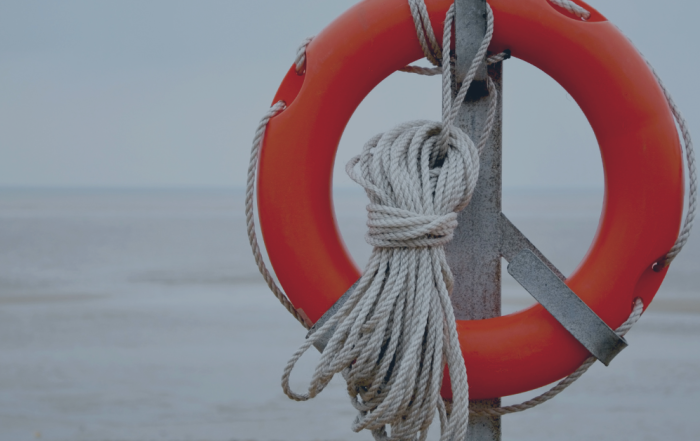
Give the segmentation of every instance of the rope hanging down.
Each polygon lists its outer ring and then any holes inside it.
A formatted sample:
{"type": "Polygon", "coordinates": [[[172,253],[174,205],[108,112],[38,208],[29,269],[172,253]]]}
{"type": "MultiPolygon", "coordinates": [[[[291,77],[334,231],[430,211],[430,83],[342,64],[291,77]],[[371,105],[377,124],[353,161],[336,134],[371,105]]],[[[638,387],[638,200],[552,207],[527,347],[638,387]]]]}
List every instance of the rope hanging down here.
{"type": "MultiPolygon", "coordinates": [[[[452,99],[452,80],[449,62],[443,62],[443,122],[415,121],[402,124],[387,132],[374,137],[365,145],[362,154],[349,161],[346,169],[351,178],[364,187],[370,199],[367,240],[374,248],[359,283],[344,305],[315,333],[308,338],[288,363],[282,378],[283,389],[291,399],[308,400],[322,391],[336,373],[343,373],[352,401],[359,413],[352,426],[353,431],[371,430],[376,439],[389,439],[387,426],[391,426],[390,439],[425,439],[436,410],[440,416],[442,439],[465,439],[469,409],[467,376],[456,329],[456,323],[449,295],[453,282],[443,246],[452,239],[458,212],[468,204],[478,180],[479,152],[485,144],[493,123],[493,116],[488,118],[478,145],[453,123],[479,65],[484,62],[493,31],[493,17],[489,8],[486,34],[456,98],[452,99]],[[336,329],[322,354],[306,394],[297,394],[289,388],[289,378],[296,363],[306,350],[332,326],[336,329]],[[446,361],[453,389],[453,403],[448,417],[440,393],[446,361]]],[[[449,48],[454,14],[454,5],[446,15],[443,48],[449,48]]],[[[491,100],[495,101],[495,87],[490,83],[491,100]]]]}
{"type": "Polygon", "coordinates": [[[280,101],[272,106],[267,112],[261,120],[256,130],[252,146],[247,178],[245,205],[247,232],[252,251],[258,268],[269,288],[275,296],[290,314],[302,324],[307,329],[310,327],[288,299],[282,290],[277,284],[267,267],[262,255],[257,238],[255,227],[254,205],[255,183],[260,147],[261,147],[267,125],[270,119],[286,108],[285,103],[280,101]]]}
{"type": "MultiPolygon", "coordinates": [[[[436,409],[440,418],[442,439],[466,433],[467,409],[457,396],[458,390],[468,397],[465,369],[454,330],[454,319],[448,295],[452,282],[451,273],[444,259],[443,245],[449,241],[456,226],[456,212],[466,207],[478,177],[478,155],[486,144],[495,113],[495,89],[489,80],[488,84],[492,99],[486,125],[477,146],[461,130],[451,125],[478,66],[484,58],[494,28],[490,7],[487,35],[456,98],[451,98],[452,73],[449,62],[443,64],[443,53],[437,42],[423,0],[408,0],[421,46],[426,56],[437,68],[408,66],[401,71],[430,75],[443,74],[443,123],[417,121],[403,124],[384,134],[377,135],[368,142],[361,155],[351,160],[346,169],[352,178],[365,187],[370,199],[367,241],[376,247],[354,295],[324,327],[338,325],[339,329],[324,352],[307,394],[299,395],[289,389],[288,380],[295,363],[314,341],[313,335],[323,335],[322,328],[310,337],[289,362],[283,375],[283,389],[293,399],[306,400],[321,392],[336,372],[343,372],[354,405],[360,412],[353,425],[353,430],[370,429],[377,439],[388,439],[385,425],[391,425],[391,439],[412,438],[419,432],[423,440],[436,409]],[[449,417],[438,393],[445,361],[450,369],[455,398],[449,417]],[[403,344],[390,336],[410,332],[414,338],[403,344]],[[415,295],[425,289],[430,295],[415,295]]],[[[253,203],[258,156],[268,121],[287,107],[283,101],[272,106],[260,122],[253,141],[246,191],[246,218],[249,239],[258,268],[275,296],[305,328],[310,327],[278,286],[263,260],[255,231],[253,203]]],[[[693,225],[697,196],[697,176],[692,141],[684,117],[650,64],[678,124],[684,141],[690,188],[688,209],[682,230],[674,246],[658,264],[668,266],[686,243],[693,225]]],[[[579,378],[596,360],[591,356],[573,373],[544,394],[520,404],[471,412],[482,415],[498,416],[529,409],[554,397],[579,378]]],[[[590,17],[590,12],[568,0],[549,0],[584,20],[590,17]]],[[[623,336],[640,317],[643,309],[641,300],[637,299],[630,317],[616,332],[623,336]]],[[[312,38],[307,38],[299,49],[295,61],[297,73],[304,74],[305,50],[312,38]]],[[[455,10],[451,7],[446,18],[443,46],[447,48],[455,10]]],[[[488,65],[511,57],[508,52],[485,58],[488,65]]]]}

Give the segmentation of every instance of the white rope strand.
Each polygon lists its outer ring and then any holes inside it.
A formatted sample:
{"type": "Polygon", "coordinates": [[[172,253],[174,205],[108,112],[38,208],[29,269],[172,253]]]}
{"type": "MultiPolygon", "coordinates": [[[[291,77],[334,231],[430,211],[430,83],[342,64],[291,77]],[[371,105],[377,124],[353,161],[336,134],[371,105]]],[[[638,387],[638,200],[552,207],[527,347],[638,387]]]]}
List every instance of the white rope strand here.
{"type": "MultiPolygon", "coordinates": [[[[412,73],[425,76],[434,76],[442,74],[442,67],[426,67],[410,65],[403,68],[399,69],[399,71],[408,73],[412,73]]],[[[504,52],[490,56],[486,60],[486,64],[490,65],[498,63],[510,58],[511,56],[509,52],[504,52]]]]}
{"type": "Polygon", "coordinates": [[[667,254],[665,258],[664,266],[668,266],[677,256],[688,241],[694,222],[697,205],[697,175],[693,143],[686,121],[669,92],[666,88],[659,76],[651,65],[647,60],[647,64],[652,71],[659,85],[665,96],[674,117],[680,129],[681,134],[684,141],[686,157],[686,163],[688,170],[689,192],[688,207],[682,229],[676,241],[671,249],[667,254]]]}
{"type": "Polygon", "coordinates": [[[486,60],[487,65],[490,65],[498,63],[506,60],[512,57],[511,56],[510,50],[509,50],[493,55],[489,56],[486,60]]]}
{"type": "Polygon", "coordinates": [[[245,203],[245,207],[247,230],[249,240],[255,261],[259,270],[267,284],[275,296],[286,309],[308,330],[309,326],[304,319],[297,311],[273,278],[264,261],[259,246],[255,229],[254,210],[255,181],[257,173],[258,158],[267,125],[270,119],[286,108],[285,102],[280,101],[273,105],[262,118],[256,131],[252,145],[250,161],[248,170],[245,203]]]}
{"type": "Polygon", "coordinates": [[[313,39],[315,37],[307,37],[302,43],[297,50],[296,58],[294,62],[296,71],[299,75],[303,74],[305,70],[306,58],[306,49],[308,45],[313,39]]]}
{"type": "MultiPolygon", "coordinates": [[[[408,2],[416,29],[416,33],[421,47],[427,59],[435,66],[442,66],[443,53],[435,36],[426,6],[423,0],[408,0],[408,2]]],[[[449,55],[449,45],[446,50],[449,55]]]]}
{"type": "Polygon", "coordinates": [[[433,67],[433,68],[411,65],[402,68],[398,70],[402,72],[418,74],[418,75],[431,76],[442,75],[442,67],[433,67]]]}
{"type": "Polygon", "coordinates": [[[552,3],[564,9],[578,17],[583,20],[587,20],[592,15],[589,11],[573,2],[569,0],[548,0],[552,3]]]}

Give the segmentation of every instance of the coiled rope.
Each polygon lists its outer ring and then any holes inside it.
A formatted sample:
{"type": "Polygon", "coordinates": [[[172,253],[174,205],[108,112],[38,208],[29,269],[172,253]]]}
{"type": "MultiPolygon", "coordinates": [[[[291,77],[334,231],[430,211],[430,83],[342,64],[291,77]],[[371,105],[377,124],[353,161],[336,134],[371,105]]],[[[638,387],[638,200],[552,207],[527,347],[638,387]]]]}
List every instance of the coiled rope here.
{"type": "MultiPolygon", "coordinates": [[[[441,123],[426,121],[407,122],[374,137],[365,145],[362,154],[352,159],[345,168],[351,178],[364,187],[370,200],[366,241],[374,247],[359,283],[344,305],[316,332],[309,337],[289,361],[282,377],[282,388],[290,398],[301,401],[311,399],[322,391],[336,373],[343,373],[352,403],[359,412],[352,426],[353,431],[370,430],[376,439],[425,439],[436,412],[440,415],[442,440],[466,439],[469,408],[467,374],[459,342],[450,296],[453,281],[443,247],[451,240],[457,224],[457,213],[469,203],[478,179],[479,157],[491,131],[495,113],[494,104],[477,145],[453,123],[479,66],[484,61],[493,32],[493,16],[489,7],[486,34],[456,97],[452,98],[452,74],[448,58],[439,53],[432,30],[426,44],[431,46],[433,59],[443,67],[443,119],[441,123]],[[289,378],[296,363],[307,349],[331,327],[337,327],[322,354],[306,394],[295,393],[289,386],[289,378]],[[451,377],[453,400],[449,417],[440,394],[445,362],[451,377]]],[[[454,17],[454,5],[446,14],[443,47],[449,48],[454,17]]],[[[492,104],[496,94],[494,84],[489,81],[492,104]]]]}
{"type": "MultiPolygon", "coordinates": [[[[449,295],[453,280],[442,247],[451,239],[456,223],[456,213],[468,204],[478,177],[479,154],[487,141],[495,115],[495,86],[488,80],[491,103],[484,130],[477,145],[453,123],[470,84],[482,59],[491,65],[509,58],[509,52],[485,57],[493,30],[493,15],[488,7],[487,34],[456,97],[451,94],[452,72],[436,40],[423,0],[408,0],[422,49],[434,68],[408,66],[401,71],[427,75],[443,74],[443,122],[416,121],[402,124],[388,132],[375,136],[366,144],[362,154],[352,159],[346,167],[348,174],[364,187],[370,199],[367,241],[375,247],[355,292],[340,310],[302,345],[289,362],[283,374],[283,390],[294,400],[307,400],[321,392],[335,373],[341,372],[348,382],[348,392],[359,414],[352,425],[353,430],[370,429],[377,440],[425,438],[436,410],[440,419],[441,439],[464,439],[467,430],[468,388],[449,295]],[[296,362],[327,327],[338,326],[323,354],[306,394],[298,394],[289,389],[289,377],[296,362]],[[450,368],[454,399],[449,414],[440,396],[444,363],[450,368]],[[386,432],[386,425],[391,425],[391,437],[386,432]]],[[[270,108],[258,125],[252,145],[246,192],[246,220],[249,239],[256,263],[267,284],[283,306],[308,330],[310,324],[296,310],[276,283],[262,257],[255,230],[254,213],[255,180],[259,153],[268,121],[287,107],[281,100],[270,108]]],[[[650,63],[684,139],[690,189],[688,210],[679,237],[667,255],[655,264],[659,268],[669,265],[687,242],[693,225],[697,201],[697,177],[692,140],[684,118],[650,63]]],[[[582,376],[595,361],[595,357],[589,357],[578,369],[544,394],[520,404],[470,412],[480,415],[499,416],[529,409],[553,398],[582,376]]],[[[630,317],[615,332],[624,336],[643,313],[642,299],[636,299],[630,317]]],[[[568,0],[548,0],[585,20],[590,17],[590,12],[568,0]]],[[[449,47],[455,9],[451,6],[446,17],[442,48],[449,47]]],[[[312,38],[307,38],[299,48],[295,61],[297,73],[303,74],[305,67],[305,51],[312,38]]]]}

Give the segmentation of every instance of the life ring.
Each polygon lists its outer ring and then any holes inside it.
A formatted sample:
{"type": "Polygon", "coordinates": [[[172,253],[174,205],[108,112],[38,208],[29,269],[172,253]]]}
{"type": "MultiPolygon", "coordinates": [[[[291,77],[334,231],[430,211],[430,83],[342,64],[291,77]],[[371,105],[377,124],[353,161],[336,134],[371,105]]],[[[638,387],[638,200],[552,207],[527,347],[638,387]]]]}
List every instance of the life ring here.
{"type": "MultiPolygon", "coordinates": [[[[512,55],[536,66],[557,81],[576,100],[595,132],[600,147],[605,175],[605,199],[599,227],[591,247],[577,270],[566,280],[567,285],[614,330],[628,318],[634,298],[639,297],[649,306],[667,271],[652,271],[652,264],[665,255],[677,239],[683,208],[683,168],[680,142],[670,108],[652,72],[630,42],[596,10],[583,2],[575,1],[592,13],[585,22],[545,0],[489,0],[497,24],[490,48],[493,54],[509,49],[512,55]]],[[[307,48],[305,73],[299,75],[292,65],[272,102],[285,101],[287,108],[269,121],[259,160],[258,201],[260,224],[272,266],[294,307],[315,323],[360,276],[343,243],[335,222],[331,197],[332,168],[337,147],[346,124],[361,101],[386,76],[423,57],[406,0],[365,0],[348,10],[314,38],[307,48]]],[[[590,354],[546,310],[537,305],[516,313],[488,320],[458,321],[457,327],[469,376],[471,400],[507,396],[543,386],[572,373],[590,354]]],[[[444,16],[453,0],[433,0],[426,4],[439,42],[444,16]]]]}

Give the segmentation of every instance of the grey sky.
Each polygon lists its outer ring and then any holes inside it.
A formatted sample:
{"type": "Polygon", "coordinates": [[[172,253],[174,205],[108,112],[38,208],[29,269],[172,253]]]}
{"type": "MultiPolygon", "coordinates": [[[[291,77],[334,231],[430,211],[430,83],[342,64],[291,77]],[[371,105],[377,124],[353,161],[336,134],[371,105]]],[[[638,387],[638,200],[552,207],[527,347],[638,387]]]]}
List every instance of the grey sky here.
{"type": "MultiPolygon", "coordinates": [[[[169,1],[57,2],[4,1],[0,6],[0,186],[243,186],[253,129],[293,60],[296,47],[303,38],[315,34],[356,1],[269,1],[187,2],[169,1]]],[[[557,84],[536,69],[515,59],[505,65],[504,185],[509,186],[602,186],[602,170],[593,134],[576,104],[557,84]]],[[[594,0],[590,2],[623,30],[652,61],[684,111],[696,136],[700,136],[700,93],[695,85],[699,64],[692,51],[700,39],[698,2],[684,0],[655,1],[647,0],[594,0]]],[[[335,177],[336,185],[352,185],[342,169],[345,162],[360,150],[365,139],[402,121],[419,118],[439,119],[439,79],[397,73],[375,90],[361,106],[348,127],[338,155],[335,177]]]]}

